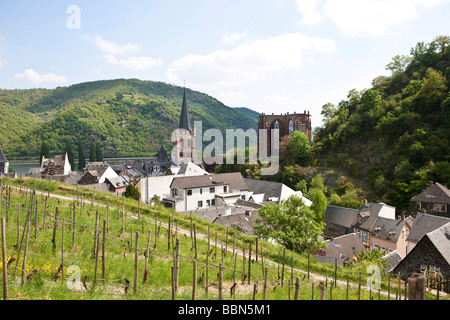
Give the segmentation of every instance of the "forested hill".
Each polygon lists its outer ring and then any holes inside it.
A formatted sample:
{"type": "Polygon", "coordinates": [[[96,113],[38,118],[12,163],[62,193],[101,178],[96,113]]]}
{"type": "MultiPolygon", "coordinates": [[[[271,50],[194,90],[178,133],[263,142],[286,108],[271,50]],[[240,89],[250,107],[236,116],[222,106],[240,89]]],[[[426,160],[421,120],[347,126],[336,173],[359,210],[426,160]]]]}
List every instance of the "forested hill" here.
{"type": "MultiPolygon", "coordinates": [[[[79,140],[88,152],[90,142],[99,142],[105,157],[146,156],[154,154],[163,144],[168,152],[171,148],[170,138],[174,129],[178,126],[183,94],[183,88],[161,82],[143,81],[136,79],[117,79],[82,83],[54,89],[0,90],[0,144],[8,158],[27,157],[38,157],[42,140],[46,141],[52,155],[63,151],[67,142],[75,149],[79,140]]],[[[203,129],[216,128],[224,132],[228,128],[238,129],[258,128],[254,120],[213,98],[203,93],[186,89],[188,105],[192,122],[202,120],[203,129]]]]}
{"type": "Polygon", "coordinates": [[[362,91],[350,90],[347,99],[336,104],[330,103],[323,106],[322,113],[325,118],[325,125],[316,131],[316,142],[322,143],[321,164],[327,166],[345,168],[349,174],[355,177],[366,179],[377,194],[378,199],[403,210],[411,207],[410,199],[427,187],[430,181],[436,181],[450,188],[450,97],[449,93],[450,83],[450,36],[439,36],[429,43],[419,43],[411,49],[410,55],[396,55],[385,68],[391,71],[391,76],[381,76],[373,80],[371,88],[362,91]]]}

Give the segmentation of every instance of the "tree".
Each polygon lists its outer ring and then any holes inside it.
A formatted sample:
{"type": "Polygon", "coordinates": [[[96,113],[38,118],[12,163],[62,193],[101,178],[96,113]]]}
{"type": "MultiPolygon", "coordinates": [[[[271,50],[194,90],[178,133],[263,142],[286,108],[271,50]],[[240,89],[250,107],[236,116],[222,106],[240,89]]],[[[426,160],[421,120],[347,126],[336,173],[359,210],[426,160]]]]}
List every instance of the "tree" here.
{"type": "Polygon", "coordinates": [[[124,195],[125,197],[130,198],[137,200],[141,199],[140,198],[140,193],[136,187],[134,185],[130,184],[129,184],[126,189],[124,195]]]}
{"type": "Polygon", "coordinates": [[[396,55],[388,65],[386,65],[386,70],[391,70],[392,74],[393,75],[399,72],[403,72],[408,64],[412,61],[412,57],[403,55],[396,55]]]}
{"type": "Polygon", "coordinates": [[[74,156],[71,144],[68,141],[65,146],[65,151],[67,154],[68,158],[71,168],[72,172],[75,168],[74,156]]]}
{"type": "Polygon", "coordinates": [[[310,208],[313,210],[316,216],[316,221],[319,222],[323,222],[324,216],[327,206],[327,199],[324,193],[320,190],[318,190],[315,194],[313,199],[312,200],[313,203],[310,208]]]}
{"type": "Polygon", "coordinates": [[[49,158],[49,150],[47,145],[45,141],[42,141],[41,144],[40,154],[40,158],[39,159],[41,165],[42,163],[42,158],[45,157],[45,158],[49,158]]]}
{"type": "Polygon", "coordinates": [[[326,104],[322,106],[322,109],[321,114],[323,117],[323,122],[325,123],[334,116],[337,110],[336,106],[332,103],[326,103],[326,104]]]}
{"type": "Polygon", "coordinates": [[[103,157],[101,148],[99,143],[96,143],[95,146],[96,161],[100,162],[103,161],[103,157]]]}
{"type": "Polygon", "coordinates": [[[94,162],[98,161],[96,159],[96,154],[95,145],[92,141],[90,144],[90,149],[89,160],[90,162],[94,162]]]}
{"type": "Polygon", "coordinates": [[[319,238],[322,233],[324,223],[316,221],[316,217],[314,211],[305,205],[300,197],[294,195],[283,201],[278,205],[269,205],[261,207],[258,211],[261,218],[257,220],[257,225],[255,228],[260,236],[267,239],[271,238],[284,246],[288,249],[300,252],[317,249],[323,246],[321,239],[319,238]]]}
{"type": "Polygon", "coordinates": [[[86,160],[82,143],[79,140],[78,145],[78,167],[79,171],[83,171],[86,165],[86,160]]]}

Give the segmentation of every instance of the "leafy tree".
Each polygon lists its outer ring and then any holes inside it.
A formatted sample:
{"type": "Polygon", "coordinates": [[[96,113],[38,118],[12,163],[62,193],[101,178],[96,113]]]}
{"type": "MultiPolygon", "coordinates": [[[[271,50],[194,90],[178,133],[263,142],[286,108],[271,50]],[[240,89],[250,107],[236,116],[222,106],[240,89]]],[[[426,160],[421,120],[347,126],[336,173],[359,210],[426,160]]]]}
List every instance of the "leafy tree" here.
{"type": "Polygon", "coordinates": [[[318,190],[315,194],[314,198],[312,200],[313,203],[310,208],[313,210],[316,216],[316,221],[319,222],[323,222],[323,220],[327,205],[327,199],[324,193],[320,190],[318,190]]]}
{"type": "Polygon", "coordinates": [[[41,165],[42,163],[42,158],[50,158],[49,149],[46,142],[42,140],[41,145],[40,151],[40,155],[39,160],[41,165]]]}
{"type": "Polygon", "coordinates": [[[96,152],[95,143],[91,142],[90,145],[90,149],[89,160],[90,162],[94,162],[98,161],[96,159],[96,152]]]}
{"type": "Polygon", "coordinates": [[[74,156],[71,144],[67,142],[65,146],[65,151],[67,154],[68,158],[71,168],[72,172],[75,168],[75,165],[74,156]]]}
{"type": "Polygon", "coordinates": [[[403,72],[408,64],[412,61],[413,58],[409,56],[401,55],[396,55],[388,65],[386,65],[386,70],[390,70],[392,73],[392,75],[397,74],[395,73],[403,72]]]}
{"type": "Polygon", "coordinates": [[[83,146],[80,140],[78,143],[78,167],[79,171],[83,171],[86,165],[86,160],[84,151],[83,146]]]}
{"type": "Polygon", "coordinates": [[[261,207],[258,212],[261,217],[257,222],[259,224],[255,227],[259,235],[266,239],[271,238],[284,246],[288,249],[300,252],[307,250],[313,250],[324,246],[320,238],[323,228],[323,223],[316,220],[316,216],[313,210],[304,205],[301,198],[295,195],[283,201],[278,205],[269,205],[261,207]]]}
{"type": "Polygon", "coordinates": [[[140,198],[140,193],[136,187],[134,185],[130,184],[129,184],[126,189],[124,193],[124,196],[128,198],[133,198],[131,199],[139,200],[140,198]]]}
{"type": "Polygon", "coordinates": [[[337,110],[336,106],[332,103],[326,103],[326,104],[322,106],[322,109],[321,114],[323,117],[323,121],[325,122],[332,118],[335,114],[337,110]]]}

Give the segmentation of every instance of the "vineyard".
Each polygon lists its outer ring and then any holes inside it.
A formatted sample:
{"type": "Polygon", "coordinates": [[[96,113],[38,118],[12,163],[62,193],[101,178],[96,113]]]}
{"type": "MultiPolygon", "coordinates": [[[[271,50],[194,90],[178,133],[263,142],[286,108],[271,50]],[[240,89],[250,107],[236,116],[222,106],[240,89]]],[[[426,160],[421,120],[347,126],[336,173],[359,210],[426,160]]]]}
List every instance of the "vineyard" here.
{"type": "MultiPolygon", "coordinates": [[[[407,287],[396,275],[383,275],[380,288],[375,290],[365,287],[369,276],[364,269],[350,268],[329,264],[319,264],[308,253],[298,254],[255,237],[245,236],[238,231],[210,223],[189,213],[176,213],[159,205],[152,206],[112,194],[46,180],[21,178],[12,180],[2,179],[0,189],[1,202],[0,207],[4,237],[3,248],[4,262],[0,264],[3,277],[1,284],[4,299],[99,300],[124,299],[151,300],[297,300],[338,300],[405,299],[407,287]]],[[[428,293],[430,299],[436,298],[428,293]]]]}

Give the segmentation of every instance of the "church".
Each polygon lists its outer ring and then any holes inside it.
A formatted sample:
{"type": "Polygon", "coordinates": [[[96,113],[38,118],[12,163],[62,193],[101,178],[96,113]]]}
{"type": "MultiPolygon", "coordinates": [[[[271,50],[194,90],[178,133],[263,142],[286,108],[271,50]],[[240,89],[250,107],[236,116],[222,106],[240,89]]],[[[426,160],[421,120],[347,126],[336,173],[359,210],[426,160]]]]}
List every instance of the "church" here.
{"type": "Polygon", "coordinates": [[[196,132],[195,127],[192,127],[187,103],[186,96],[186,90],[184,87],[182,106],[179,124],[178,129],[175,130],[172,135],[172,142],[175,142],[175,146],[172,152],[172,161],[175,165],[179,165],[190,162],[197,164],[195,141],[196,136],[196,132]]]}

